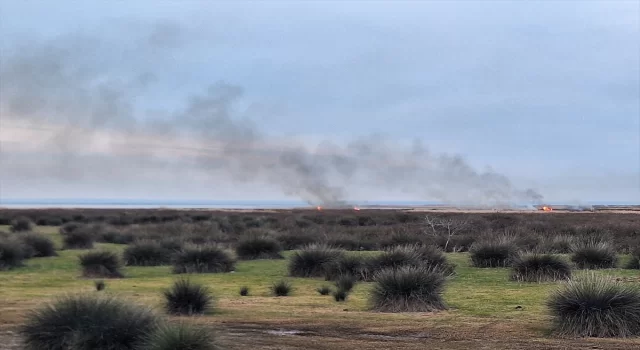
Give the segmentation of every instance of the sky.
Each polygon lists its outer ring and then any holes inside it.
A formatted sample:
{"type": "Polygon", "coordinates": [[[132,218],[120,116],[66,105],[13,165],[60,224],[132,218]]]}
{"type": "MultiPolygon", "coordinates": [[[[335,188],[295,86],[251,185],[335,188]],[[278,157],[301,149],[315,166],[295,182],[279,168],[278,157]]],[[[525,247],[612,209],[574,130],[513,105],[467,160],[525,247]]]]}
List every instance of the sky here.
{"type": "Polygon", "coordinates": [[[549,202],[619,201],[640,203],[640,1],[318,1],[293,2],[155,1],[106,2],[0,0],[0,198],[27,198],[304,199],[311,202],[361,199],[472,202],[519,201],[530,188],[549,202]]]}

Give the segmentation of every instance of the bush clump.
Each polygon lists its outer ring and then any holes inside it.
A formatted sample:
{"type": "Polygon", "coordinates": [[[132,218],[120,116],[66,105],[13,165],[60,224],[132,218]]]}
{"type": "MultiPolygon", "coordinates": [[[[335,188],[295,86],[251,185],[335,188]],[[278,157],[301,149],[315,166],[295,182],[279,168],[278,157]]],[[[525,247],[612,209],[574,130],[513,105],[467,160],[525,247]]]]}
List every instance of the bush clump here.
{"type": "Polygon", "coordinates": [[[120,278],[124,275],[120,272],[121,267],[121,263],[116,253],[109,251],[90,251],[79,256],[80,263],[84,277],[92,278],[96,277],[103,278],[120,278]]]}
{"type": "Polygon", "coordinates": [[[236,253],[240,259],[244,260],[267,259],[282,259],[285,258],[281,255],[282,249],[278,241],[272,238],[255,236],[251,236],[240,241],[236,247],[236,253]]]}
{"type": "Polygon", "coordinates": [[[25,250],[23,244],[17,240],[12,238],[2,238],[0,241],[0,271],[4,270],[8,270],[19,267],[23,266],[23,262],[26,257],[25,254],[25,250]]]}
{"type": "Polygon", "coordinates": [[[271,288],[273,295],[278,297],[283,296],[287,296],[291,293],[292,289],[291,285],[288,281],[284,280],[280,280],[280,281],[274,283],[271,288]]]}
{"type": "Polygon", "coordinates": [[[171,260],[171,252],[163,248],[158,242],[152,241],[138,241],[126,247],[123,253],[123,256],[125,264],[131,266],[157,266],[170,264],[171,260]]]}
{"type": "Polygon", "coordinates": [[[104,349],[133,350],[141,346],[145,336],[153,331],[157,325],[157,318],[149,309],[122,301],[113,297],[94,294],[87,294],[78,296],[68,296],[60,299],[51,304],[30,312],[20,332],[24,340],[24,349],[29,350],[54,349],[70,349],[77,350],[104,349]]]}
{"type": "Polygon", "coordinates": [[[165,309],[169,314],[176,315],[189,315],[209,313],[213,308],[214,299],[208,288],[202,285],[192,282],[187,279],[178,279],[169,290],[164,291],[165,303],[165,309]]]}
{"type": "Polygon", "coordinates": [[[324,276],[326,271],[330,264],[336,262],[339,258],[343,256],[343,251],[335,249],[329,246],[323,245],[312,245],[306,247],[299,251],[294,253],[289,264],[289,275],[296,277],[319,277],[324,276]]]}
{"type": "Polygon", "coordinates": [[[617,254],[611,245],[605,242],[598,242],[596,243],[588,243],[577,246],[574,250],[571,259],[579,269],[596,269],[615,268],[618,262],[617,254]]]}
{"type": "Polygon", "coordinates": [[[235,267],[235,259],[228,253],[224,250],[216,246],[210,245],[205,245],[201,246],[189,246],[174,254],[172,259],[173,269],[173,273],[217,273],[233,271],[235,267]]]}
{"type": "Polygon", "coordinates": [[[470,249],[470,254],[472,266],[482,268],[486,268],[505,267],[510,266],[512,262],[517,255],[518,250],[516,245],[511,241],[500,239],[501,240],[478,242],[474,243],[470,249]]]}
{"type": "Polygon", "coordinates": [[[63,235],[63,245],[64,249],[92,249],[94,244],[95,239],[94,235],[90,232],[85,230],[77,229],[63,235]]]}
{"type": "Polygon", "coordinates": [[[554,318],[553,329],[561,335],[586,337],[630,337],[640,335],[640,290],[638,286],[620,283],[602,276],[591,273],[582,279],[569,281],[552,295],[547,304],[554,318]]]}
{"type": "Polygon", "coordinates": [[[139,350],[215,350],[219,349],[210,331],[199,327],[194,327],[181,323],[177,325],[163,325],[159,327],[153,332],[145,338],[144,343],[139,350]]]}
{"type": "Polygon", "coordinates": [[[541,282],[563,280],[571,278],[571,267],[570,263],[557,256],[549,254],[530,254],[517,257],[512,264],[511,280],[523,282],[541,282]]]}
{"type": "Polygon", "coordinates": [[[375,283],[370,295],[370,301],[372,309],[376,311],[387,312],[428,312],[447,309],[442,297],[446,278],[442,273],[432,268],[406,266],[399,268],[388,268],[377,273],[374,279],[375,283]]]}
{"type": "Polygon", "coordinates": [[[22,216],[12,220],[10,228],[12,232],[21,232],[30,231],[33,229],[34,225],[32,221],[27,217],[22,216]]]}
{"type": "Polygon", "coordinates": [[[53,241],[47,237],[40,234],[34,233],[27,233],[20,236],[20,238],[24,244],[30,251],[32,257],[44,257],[57,256],[57,255],[53,241]]]}

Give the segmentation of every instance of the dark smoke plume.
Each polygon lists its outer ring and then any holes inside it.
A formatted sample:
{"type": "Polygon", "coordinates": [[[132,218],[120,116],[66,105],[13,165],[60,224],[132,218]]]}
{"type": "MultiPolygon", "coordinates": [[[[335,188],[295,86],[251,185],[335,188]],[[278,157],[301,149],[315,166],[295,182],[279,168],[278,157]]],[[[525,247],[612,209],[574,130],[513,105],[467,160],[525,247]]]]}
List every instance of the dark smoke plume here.
{"type": "MultiPolygon", "coordinates": [[[[138,103],[149,87],[160,83],[155,72],[138,69],[139,74],[125,74],[99,59],[103,42],[90,38],[65,37],[50,42],[28,43],[4,52],[0,60],[0,99],[1,127],[33,131],[42,129],[47,136],[44,140],[18,140],[35,146],[31,153],[3,140],[1,179],[7,176],[41,179],[53,177],[71,182],[87,178],[124,183],[142,179],[150,179],[159,171],[172,174],[185,181],[196,172],[207,174],[224,174],[237,182],[259,181],[277,185],[285,194],[297,196],[315,205],[334,206],[349,205],[349,189],[357,186],[409,193],[414,197],[448,203],[493,206],[509,206],[519,203],[539,203],[542,198],[536,191],[515,189],[505,176],[491,171],[477,172],[459,156],[431,153],[418,143],[409,148],[389,143],[379,136],[354,141],[345,146],[324,142],[314,149],[275,138],[261,131],[261,127],[250,120],[239,117],[242,113],[235,108],[242,95],[242,88],[224,83],[214,83],[202,92],[188,98],[179,110],[154,112],[138,103]]],[[[135,56],[150,60],[161,54],[169,55],[180,42],[179,28],[169,24],[161,24],[136,43],[135,56]]]]}

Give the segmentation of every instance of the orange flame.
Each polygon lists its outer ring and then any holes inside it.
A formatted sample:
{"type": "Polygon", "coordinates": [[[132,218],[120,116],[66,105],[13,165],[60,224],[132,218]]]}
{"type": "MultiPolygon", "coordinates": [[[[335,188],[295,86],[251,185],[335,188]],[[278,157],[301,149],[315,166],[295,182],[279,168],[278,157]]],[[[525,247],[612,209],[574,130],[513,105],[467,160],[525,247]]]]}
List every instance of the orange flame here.
{"type": "Polygon", "coordinates": [[[323,209],[321,206],[317,206],[317,210],[320,211],[323,209]]]}
{"type": "Polygon", "coordinates": [[[360,208],[356,207],[354,207],[355,212],[356,211],[360,211],[360,208]]]}
{"type": "Polygon", "coordinates": [[[543,211],[548,212],[553,211],[553,209],[552,208],[547,206],[543,206],[542,209],[543,211]]]}

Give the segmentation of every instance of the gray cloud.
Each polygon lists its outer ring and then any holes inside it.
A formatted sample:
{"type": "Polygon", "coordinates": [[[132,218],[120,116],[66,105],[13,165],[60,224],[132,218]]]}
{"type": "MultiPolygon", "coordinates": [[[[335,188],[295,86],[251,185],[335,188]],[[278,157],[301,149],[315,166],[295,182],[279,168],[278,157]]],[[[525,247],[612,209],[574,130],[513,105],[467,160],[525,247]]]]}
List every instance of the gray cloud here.
{"type": "MultiPolygon", "coordinates": [[[[634,2],[555,2],[552,11],[541,2],[448,2],[379,3],[364,7],[360,3],[267,5],[234,3],[164,5],[151,8],[134,4],[129,7],[85,4],[83,9],[62,3],[25,10],[23,5],[4,2],[2,66],[10,60],[12,51],[25,55],[54,56],[48,68],[26,67],[24,73],[41,71],[20,84],[31,94],[21,103],[24,113],[35,113],[34,122],[63,122],[67,127],[50,149],[73,151],[64,164],[89,164],[75,160],[83,148],[94,148],[107,129],[110,154],[118,156],[123,175],[120,182],[138,182],[137,168],[164,169],[173,176],[163,183],[223,174],[242,182],[239,192],[253,183],[270,183],[284,192],[317,201],[323,200],[299,188],[319,186],[331,198],[349,199],[401,193],[417,198],[453,201],[499,202],[519,192],[522,182],[540,189],[550,198],[638,198],[636,182],[613,181],[607,188],[557,174],[574,174],[594,178],[637,177],[639,171],[640,58],[637,51],[638,7],[634,2]],[[430,149],[419,151],[396,140],[421,139],[430,149]],[[17,35],[19,28],[53,40],[28,41],[17,35]],[[162,135],[168,153],[182,151],[183,159],[168,158],[155,140],[162,135]],[[84,39],[58,38],[73,27],[82,28],[84,39]],[[83,137],[68,137],[77,126],[87,129],[83,137]],[[207,86],[220,79],[243,87],[219,84],[209,91],[207,86]],[[390,139],[361,137],[382,130],[390,139]],[[464,153],[464,158],[438,153],[437,149],[464,153]],[[319,183],[296,174],[321,174],[319,183]],[[136,160],[119,155],[136,148],[136,160]],[[305,140],[332,139],[317,146],[305,140]],[[480,170],[484,164],[491,164],[495,170],[480,170]],[[75,19],[66,18],[72,6],[75,19]],[[123,129],[130,137],[117,136],[123,129]]],[[[108,186],[108,181],[97,171],[83,179],[104,180],[94,187],[108,186]]],[[[225,180],[216,187],[230,186],[225,180]]]]}
{"type": "MultiPolygon", "coordinates": [[[[204,92],[190,96],[182,109],[167,114],[161,118],[142,118],[136,100],[157,74],[145,71],[128,75],[114,75],[108,66],[93,65],[91,59],[102,53],[83,37],[79,42],[69,36],[41,45],[30,46],[2,58],[0,88],[2,95],[0,107],[4,120],[28,122],[32,125],[47,125],[55,128],[54,136],[44,143],[45,149],[52,153],[51,162],[36,162],[38,172],[21,161],[22,157],[4,154],[4,173],[24,177],[42,177],[55,176],[62,180],[73,181],[87,177],[107,179],[111,181],[141,181],[141,169],[146,167],[162,169],[184,176],[185,167],[192,167],[200,171],[224,173],[236,180],[253,181],[258,180],[277,185],[287,194],[298,196],[310,203],[326,205],[344,205],[350,201],[349,188],[361,184],[414,192],[423,198],[455,203],[495,205],[512,205],[521,201],[538,202],[542,197],[532,190],[522,191],[514,188],[506,177],[494,172],[477,172],[460,157],[431,154],[420,148],[406,149],[385,143],[381,137],[357,140],[344,147],[334,146],[310,150],[302,145],[288,144],[268,135],[252,121],[238,118],[234,108],[242,94],[242,88],[224,83],[211,84],[204,92]],[[144,134],[170,145],[185,138],[195,144],[196,153],[177,161],[158,154],[156,147],[141,147],[140,138],[144,134]],[[90,149],[101,146],[101,155],[94,155],[90,149]]],[[[159,29],[153,30],[148,41],[140,44],[139,55],[158,54],[153,49],[163,37],[172,38],[171,31],[178,28],[164,24],[159,29]]]]}

